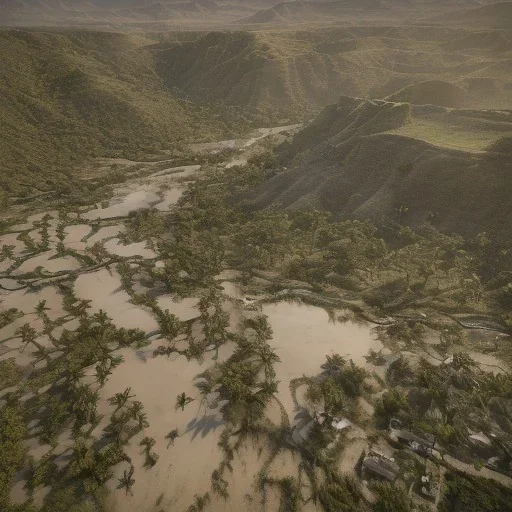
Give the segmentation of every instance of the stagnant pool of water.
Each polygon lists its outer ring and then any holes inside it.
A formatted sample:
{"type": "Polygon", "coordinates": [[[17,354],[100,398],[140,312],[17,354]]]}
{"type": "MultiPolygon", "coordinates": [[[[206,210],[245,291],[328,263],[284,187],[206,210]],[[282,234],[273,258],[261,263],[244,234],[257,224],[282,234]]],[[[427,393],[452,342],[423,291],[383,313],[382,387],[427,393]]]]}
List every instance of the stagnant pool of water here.
{"type": "Polygon", "coordinates": [[[371,335],[371,325],[357,324],[353,322],[339,323],[331,322],[327,313],[324,309],[317,307],[285,302],[263,306],[263,313],[267,315],[273,331],[273,339],[269,342],[281,360],[275,367],[278,376],[279,386],[278,396],[291,417],[293,410],[293,402],[289,387],[291,380],[303,376],[315,376],[322,372],[321,366],[326,362],[326,355],[338,353],[347,359],[352,359],[358,365],[365,367],[366,363],[364,357],[371,349],[379,351],[383,345],[371,335]]]}

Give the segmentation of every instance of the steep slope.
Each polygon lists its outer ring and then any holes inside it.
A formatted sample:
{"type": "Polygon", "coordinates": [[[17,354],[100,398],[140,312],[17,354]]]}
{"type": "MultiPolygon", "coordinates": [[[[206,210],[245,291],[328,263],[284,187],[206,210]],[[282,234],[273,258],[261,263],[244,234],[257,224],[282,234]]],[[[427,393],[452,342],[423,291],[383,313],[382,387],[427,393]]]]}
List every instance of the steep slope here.
{"type": "Polygon", "coordinates": [[[0,24],[43,24],[70,23],[84,25],[93,25],[99,22],[106,22],[118,24],[153,21],[157,22],[182,23],[205,20],[216,21],[229,21],[251,14],[263,5],[269,5],[266,1],[246,0],[241,1],[211,0],[109,0],[104,1],[98,0],[0,0],[0,24]]]}
{"type": "Polygon", "coordinates": [[[436,16],[428,21],[441,24],[470,26],[474,28],[510,29],[512,25],[512,2],[501,2],[476,8],[463,10],[442,16],[436,16]]]}
{"type": "MultiPolygon", "coordinates": [[[[223,101],[233,105],[248,107],[279,119],[293,116],[298,119],[336,101],[340,95],[379,98],[386,98],[411,85],[424,83],[414,94],[426,95],[425,87],[431,87],[427,103],[472,108],[512,108],[512,60],[507,45],[509,33],[475,32],[465,30],[418,26],[380,27],[361,26],[342,29],[329,29],[313,31],[212,32],[192,40],[154,49],[159,72],[169,87],[177,88],[196,101],[223,101]],[[460,104],[455,97],[457,92],[450,84],[460,87],[465,103],[460,104]],[[466,46],[480,43],[481,49],[468,51],[466,46]],[[441,89],[440,100],[436,100],[436,90],[441,89]]],[[[418,101],[412,95],[404,101],[418,101]]]]}
{"type": "Polygon", "coordinates": [[[381,23],[383,18],[396,21],[407,19],[416,22],[421,17],[437,15],[441,12],[448,13],[465,8],[475,8],[494,1],[467,0],[329,0],[293,0],[277,3],[270,7],[261,9],[252,15],[239,20],[239,24],[252,25],[281,25],[319,23],[329,24],[336,23],[352,23],[357,20],[374,20],[381,23]]]}
{"type": "Polygon", "coordinates": [[[460,108],[464,107],[465,100],[464,98],[465,94],[464,90],[454,84],[437,80],[422,82],[410,85],[398,91],[386,98],[388,101],[397,102],[405,102],[420,105],[424,105],[431,104],[445,107],[460,108]]]}
{"type": "Polygon", "coordinates": [[[14,31],[2,31],[0,35],[0,144],[0,187],[9,195],[29,195],[61,186],[72,174],[71,165],[91,156],[135,155],[161,148],[173,147],[196,130],[195,136],[206,133],[214,123],[200,118],[190,106],[174,98],[166,89],[154,71],[154,63],[150,53],[140,46],[143,41],[118,34],[83,32],[49,33],[14,31]]]}
{"type": "Polygon", "coordinates": [[[373,0],[355,1],[351,0],[335,1],[323,1],[317,2],[298,0],[280,3],[270,8],[261,10],[249,17],[239,20],[239,23],[250,25],[255,24],[275,24],[306,23],[318,21],[332,21],[332,17],[337,17],[357,14],[362,17],[376,12],[374,11],[382,12],[386,5],[380,0],[373,0]]]}
{"type": "Polygon", "coordinates": [[[431,106],[422,107],[399,103],[342,98],[338,104],[328,107],[287,146],[281,148],[281,158],[289,170],[275,177],[253,192],[249,199],[259,208],[275,205],[289,209],[322,208],[348,216],[377,219],[388,216],[413,225],[432,219],[443,231],[455,231],[468,235],[484,230],[504,230],[507,234],[512,232],[512,156],[510,152],[512,137],[512,112],[457,111],[431,106]]]}

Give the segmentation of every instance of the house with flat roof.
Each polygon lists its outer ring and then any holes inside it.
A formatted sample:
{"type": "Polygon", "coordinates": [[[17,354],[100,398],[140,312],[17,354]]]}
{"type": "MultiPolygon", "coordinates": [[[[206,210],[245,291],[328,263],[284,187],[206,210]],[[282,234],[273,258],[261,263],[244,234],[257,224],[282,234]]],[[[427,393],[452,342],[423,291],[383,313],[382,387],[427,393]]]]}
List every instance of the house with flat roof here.
{"type": "Polygon", "coordinates": [[[365,474],[392,482],[396,480],[399,474],[399,466],[395,463],[383,457],[375,456],[370,455],[370,456],[365,457],[361,466],[361,471],[363,475],[365,474]]]}

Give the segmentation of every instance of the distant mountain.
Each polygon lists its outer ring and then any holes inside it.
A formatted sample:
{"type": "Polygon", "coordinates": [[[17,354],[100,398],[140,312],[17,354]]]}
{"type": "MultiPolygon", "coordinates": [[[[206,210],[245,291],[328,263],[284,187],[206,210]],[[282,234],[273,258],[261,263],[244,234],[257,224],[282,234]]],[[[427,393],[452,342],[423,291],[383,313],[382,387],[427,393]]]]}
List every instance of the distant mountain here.
{"type": "Polygon", "coordinates": [[[224,25],[236,22],[244,24],[279,24],[321,22],[330,23],[341,17],[349,17],[356,20],[369,17],[379,21],[385,13],[395,18],[416,16],[420,12],[427,12],[431,15],[457,8],[478,6],[490,2],[477,0],[298,0],[276,4],[276,0],[19,0],[0,0],[0,24],[16,25],[47,24],[70,24],[93,25],[100,23],[130,24],[151,22],[172,25],[192,23],[207,26],[211,24],[224,25]]]}
{"type": "Polygon", "coordinates": [[[442,230],[470,235],[486,230],[501,230],[510,235],[512,231],[512,112],[451,110],[440,107],[414,105],[377,100],[363,100],[344,97],[336,104],[325,108],[320,115],[288,144],[281,148],[281,160],[290,169],[276,176],[261,186],[247,198],[257,209],[277,205],[288,209],[321,208],[350,217],[377,219],[387,216],[411,225],[418,225],[430,219],[442,230]]]}
{"type": "Polygon", "coordinates": [[[314,31],[236,32],[211,32],[198,38],[154,49],[158,71],[169,88],[177,89],[193,100],[202,102],[219,101],[260,112],[277,120],[292,117],[298,119],[336,101],[340,95],[420,102],[445,106],[472,108],[512,108],[512,65],[509,55],[509,41],[506,33],[492,31],[472,33],[464,30],[417,26],[377,27],[367,26],[314,31]],[[478,52],[466,51],[473,45],[479,48],[478,52]]]}
{"type": "Polygon", "coordinates": [[[330,18],[350,14],[357,14],[361,15],[386,8],[386,4],[380,0],[354,0],[328,1],[310,1],[296,0],[287,2],[280,3],[270,8],[261,10],[249,17],[239,20],[239,23],[250,25],[255,24],[274,24],[305,23],[317,21],[326,21],[330,18]]]}
{"type": "Polygon", "coordinates": [[[216,0],[104,0],[0,0],[0,23],[7,24],[56,23],[71,22],[85,24],[97,22],[123,23],[132,22],[145,22],[149,21],[174,23],[179,21],[209,19],[215,21],[216,16],[228,21],[253,12],[266,2],[257,2],[253,0],[240,1],[216,0]]]}
{"type": "Polygon", "coordinates": [[[441,24],[458,25],[485,28],[512,30],[512,2],[500,2],[471,9],[467,9],[458,11],[446,16],[435,16],[428,21],[441,24]]]}
{"type": "Polygon", "coordinates": [[[279,3],[268,8],[264,8],[250,16],[239,20],[239,24],[251,25],[272,24],[276,25],[321,22],[328,23],[343,20],[350,21],[360,19],[371,18],[377,21],[384,16],[384,18],[400,19],[402,17],[412,18],[419,13],[425,15],[426,13],[435,14],[439,12],[451,11],[466,7],[480,6],[484,3],[489,3],[493,1],[485,2],[478,0],[292,0],[279,3]]]}

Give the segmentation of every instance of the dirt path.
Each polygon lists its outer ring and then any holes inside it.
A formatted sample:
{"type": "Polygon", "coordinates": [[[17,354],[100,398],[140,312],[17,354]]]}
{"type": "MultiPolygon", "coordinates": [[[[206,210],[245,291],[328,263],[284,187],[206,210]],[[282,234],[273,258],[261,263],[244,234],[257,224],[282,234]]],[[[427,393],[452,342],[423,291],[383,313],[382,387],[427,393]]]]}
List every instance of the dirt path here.
{"type": "Polygon", "coordinates": [[[478,470],[472,465],[464,463],[448,455],[444,455],[444,461],[447,466],[472,476],[490,479],[508,487],[512,487],[512,478],[495,471],[493,471],[485,467],[480,470],[478,470]]]}

